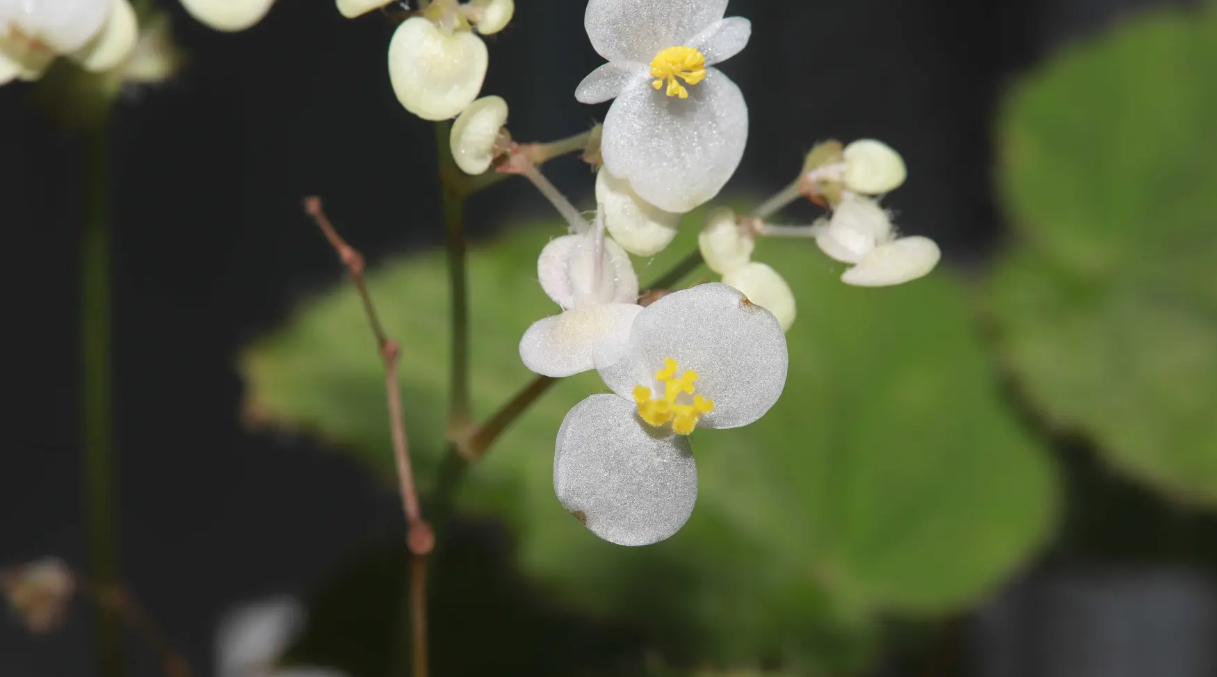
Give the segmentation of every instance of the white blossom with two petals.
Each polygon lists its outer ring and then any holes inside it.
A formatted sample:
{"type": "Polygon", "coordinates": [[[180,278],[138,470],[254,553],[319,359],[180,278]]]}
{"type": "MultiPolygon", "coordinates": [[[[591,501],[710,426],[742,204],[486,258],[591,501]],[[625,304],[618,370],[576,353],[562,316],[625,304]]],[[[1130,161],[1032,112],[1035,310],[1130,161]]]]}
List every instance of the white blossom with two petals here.
{"type": "Polygon", "coordinates": [[[594,369],[596,354],[626,340],[635,319],[642,310],[638,304],[638,280],[628,256],[617,244],[604,235],[602,219],[598,217],[598,227],[590,232],[563,236],[552,241],[544,248],[538,261],[538,275],[543,289],[564,311],[560,314],[537,321],[525,333],[519,345],[521,359],[528,368],[536,373],[553,377],[564,377],[594,369]]]}
{"type": "Polygon", "coordinates": [[[848,193],[843,201],[837,205],[827,225],[815,239],[821,250],[833,259],[855,265],[842,275],[842,281],[850,285],[871,287],[897,285],[923,277],[933,270],[941,258],[940,248],[931,240],[922,236],[898,237],[888,212],[881,208],[875,200],[848,193]]]}
{"type": "Polygon", "coordinates": [[[764,263],[752,261],[752,256],[755,245],[755,235],[742,225],[734,212],[727,208],[717,208],[710,212],[698,239],[699,249],[706,264],[713,271],[721,275],[723,283],[740,291],[752,301],[770,311],[778,320],[783,330],[789,330],[797,316],[797,307],[793,292],[784,278],[771,267],[764,263]]]}
{"type": "Polygon", "coordinates": [[[685,213],[716,196],[738,167],[748,136],[748,109],[738,86],[711,65],[727,60],[744,49],[751,35],[750,21],[738,17],[724,18],[728,0],[590,0],[586,11],[585,26],[594,49],[609,62],[587,76],[575,91],[577,100],[591,104],[616,99],[605,118],[601,150],[605,166],[614,176],[626,179],[639,197],[666,212],[685,213]]]}
{"type": "Polygon", "coordinates": [[[598,354],[600,376],[615,394],[593,395],[574,407],[565,417],[555,442],[554,489],[561,504],[597,536],[619,545],[638,546],[658,542],[675,534],[690,517],[698,494],[697,472],[688,437],[695,428],[736,428],[756,421],[777,402],[784,388],[788,366],[788,354],[784,334],[775,317],[726,284],[710,283],[664,296],[639,313],[626,340],[598,354]]]}

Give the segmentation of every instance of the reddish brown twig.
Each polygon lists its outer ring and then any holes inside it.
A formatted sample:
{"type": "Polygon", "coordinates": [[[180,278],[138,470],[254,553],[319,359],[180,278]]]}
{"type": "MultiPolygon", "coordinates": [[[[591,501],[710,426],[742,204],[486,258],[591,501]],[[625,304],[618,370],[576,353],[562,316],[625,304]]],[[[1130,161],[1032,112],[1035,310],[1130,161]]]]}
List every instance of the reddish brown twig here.
{"type": "Polygon", "coordinates": [[[187,662],[171,645],[143,609],[125,589],[115,586],[105,586],[90,582],[83,582],[80,590],[99,607],[110,609],[121,619],[155,652],[159,655],[166,677],[192,677],[192,673],[187,662]]]}
{"type": "Polygon", "coordinates": [[[426,677],[426,557],[433,550],[435,541],[434,532],[422,515],[411,464],[397,373],[400,346],[386,335],[366,286],[363,257],[338,234],[323,210],[320,197],[309,197],[304,200],[305,211],[317,224],[346,267],[359,293],[385,366],[385,386],[395,460],[404,512],[407,523],[407,542],[412,555],[410,559],[410,573],[414,668],[414,677],[426,677]]]}

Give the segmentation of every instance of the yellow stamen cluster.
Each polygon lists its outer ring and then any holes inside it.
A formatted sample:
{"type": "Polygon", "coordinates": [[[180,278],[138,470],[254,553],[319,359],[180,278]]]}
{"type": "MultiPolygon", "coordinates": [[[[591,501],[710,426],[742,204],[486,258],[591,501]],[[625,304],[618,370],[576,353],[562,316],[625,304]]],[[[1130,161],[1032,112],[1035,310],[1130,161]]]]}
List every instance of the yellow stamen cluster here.
{"type": "Polygon", "coordinates": [[[676,96],[682,99],[688,98],[688,90],[678,82],[678,77],[690,85],[696,85],[706,78],[705,56],[695,48],[685,46],[669,47],[660,52],[651,63],[651,75],[656,78],[652,86],[657,90],[662,88],[667,79],[666,96],[676,96]]]}
{"type": "Polygon", "coordinates": [[[668,358],[664,360],[664,368],[655,374],[655,379],[663,384],[663,397],[653,398],[651,388],[640,385],[635,387],[633,394],[638,407],[639,416],[650,425],[658,427],[670,423],[674,432],[681,435],[687,435],[692,433],[702,415],[714,412],[714,402],[696,393],[695,382],[699,377],[696,371],[688,370],[677,376],[678,364],[674,359],[668,358]]]}

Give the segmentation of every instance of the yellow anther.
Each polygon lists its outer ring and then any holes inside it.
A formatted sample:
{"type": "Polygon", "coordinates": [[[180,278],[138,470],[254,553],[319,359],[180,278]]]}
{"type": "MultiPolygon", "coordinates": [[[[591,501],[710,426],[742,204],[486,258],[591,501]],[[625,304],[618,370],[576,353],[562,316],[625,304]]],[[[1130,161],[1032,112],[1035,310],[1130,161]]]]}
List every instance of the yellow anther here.
{"type": "Polygon", "coordinates": [[[657,78],[651,85],[657,90],[663,88],[665,80],[667,81],[666,95],[678,97],[682,99],[688,98],[688,90],[678,82],[678,78],[690,85],[695,85],[706,79],[705,56],[695,48],[684,46],[677,46],[662,50],[651,63],[651,76],[657,78]]]}
{"type": "Polygon", "coordinates": [[[657,398],[650,387],[639,385],[634,388],[632,393],[637,406],[639,416],[650,425],[658,427],[671,423],[673,431],[678,434],[685,435],[692,433],[701,416],[710,413],[714,410],[714,402],[696,393],[695,383],[699,377],[697,371],[689,370],[677,375],[679,367],[674,359],[667,357],[664,361],[664,368],[655,374],[655,380],[662,384],[663,394],[657,398]]]}

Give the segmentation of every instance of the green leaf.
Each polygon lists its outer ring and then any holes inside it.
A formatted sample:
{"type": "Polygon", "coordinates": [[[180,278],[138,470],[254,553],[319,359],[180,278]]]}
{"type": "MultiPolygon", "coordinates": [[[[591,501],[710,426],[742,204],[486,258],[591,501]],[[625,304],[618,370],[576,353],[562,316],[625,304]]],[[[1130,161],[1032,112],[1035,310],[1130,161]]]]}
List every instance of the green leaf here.
{"type": "Polygon", "coordinates": [[[991,275],[989,301],[1004,358],[1023,392],[1054,427],[1089,437],[1113,466],[1182,500],[1217,505],[1217,417],[1212,416],[1217,397],[1217,195],[1217,85],[1217,13],[1207,12],[1151,14],[1094,43],[1080,46],[1027,79],[1007,105],[1002,131],[1008,153],[1003,185],[1024,245],[1009,252],[991,275]]]}
{"type": "MultiPolygon", "coordinates": [[[[862,290],[839,283],[840,267],[824,259],[810,242],[763,243],[757,255],[787,276],[803,306],[790,338],[791,370],[783,400],[761,422],[737,431],[698,431],[693,438],[701,482],[699,503],[687,527],[667,542],[635,550],[601,542],[562,510],[552,492],[553,441],[565,412],[586,395],[605,390],[594,373],[563,381],[518,422],[467,479],[460,498],[463,510],[497,516],[515,534],[516,561],[560,606],[642,627],[664,653],[742,666],[758,660],[839,670],[861,666],[874,641],[877,615],[885,611],[932,615],[958,609],[980,597],[1029,557],[1048,534],[1057,508],[1052,466],[999,402],[994,379],[968,317],[963,289],[947,272],[897,289],[862,290]]],[[[305,305],[285,328],[251,346],[243,362],[254,419],[309,430],[359,454],[387,476],[393,473],[380,367],[354,291],[345,286],[305,305]]],[[[446,299],[441,257],[434,255],[393,263],[370,275],[369,284],[389,333],[402,342],[401,378],[412,442],[425,487],[434,476],[446,399],[446,299]]],[[[479,247],[471,259],[475,409],[483,416],[530,379],[516,355],[518,339],[531,322],[557,310],[535,283],[535,256],[558,228],[518,230],[490,246],[479,247]]],[[[645,282],[693,248],[697,229],[688,226],[660,262],[637,264],[645,282]]]]}

